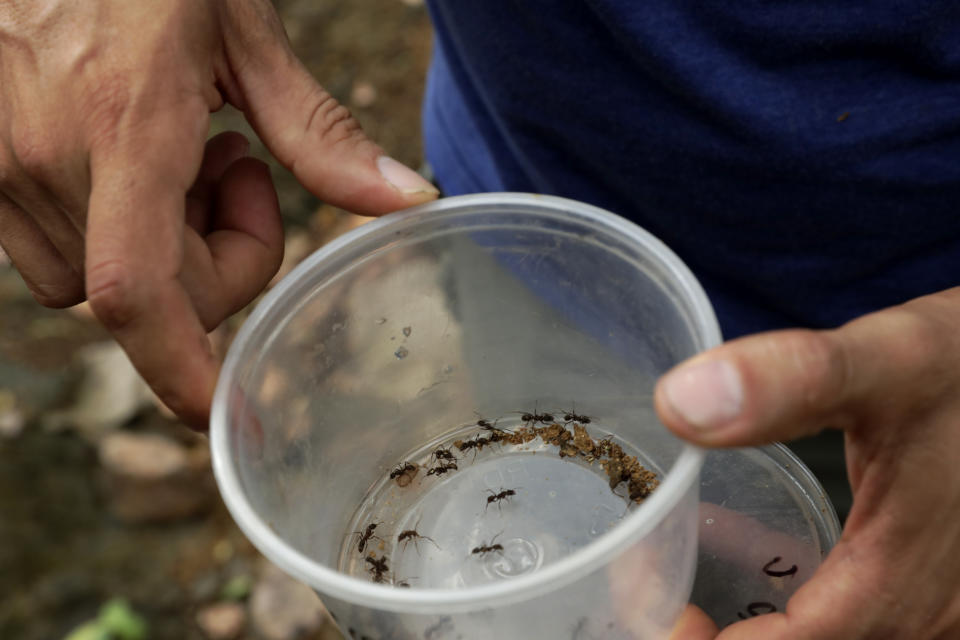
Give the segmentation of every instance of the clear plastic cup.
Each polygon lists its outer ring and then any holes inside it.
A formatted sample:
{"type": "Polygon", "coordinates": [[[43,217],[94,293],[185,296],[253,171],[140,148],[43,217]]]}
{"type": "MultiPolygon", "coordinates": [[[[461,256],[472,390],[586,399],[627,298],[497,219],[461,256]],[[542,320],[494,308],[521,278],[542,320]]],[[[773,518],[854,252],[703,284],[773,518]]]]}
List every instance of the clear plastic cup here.
{"type": "Polygon", "coordinates": [[[247,321],[229,351],[215,397],[211,430],[214,469],[225,503],[250,540],[275,564],[317,590],[345,634],[354,638],[656,638],[667,634],[689,598],[697,559],[699,473],[704,453],[676,439],[658,422],[651,402],[656,379],[674,364],[721,341],[717,323],[701,287],[677,257],[649,233],[610,213],[569,199],[522,194],[487,194],[446,199],[375,220],[321,248],[271,291],[247,321]],[[492,433],[515,434],[556,423],[571,431],[579,423],[597,451],[613,442],[659,478],[659,486],[647,497],[629,495],[633,484],[619,483],[610,462],[548,443],[546,434],[523,443],[490,442],[492,433]]]}

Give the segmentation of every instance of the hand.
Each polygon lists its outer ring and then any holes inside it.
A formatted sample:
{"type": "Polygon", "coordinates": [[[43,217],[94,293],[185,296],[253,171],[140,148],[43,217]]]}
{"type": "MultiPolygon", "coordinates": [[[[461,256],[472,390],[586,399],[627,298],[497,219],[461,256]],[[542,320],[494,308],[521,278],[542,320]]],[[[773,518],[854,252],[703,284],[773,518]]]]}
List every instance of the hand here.
{"type": "Polygon", "coordinates": [[[779,331],[735,340],[698,356],[668,373],[659,383],[654,398],[662,420],[681,437],[707,447],[755,445],[813,434],[828,426],[844,430],[848,473],[855,498],[841,540],[814,575],[789,601],[786,612],[759,616],[730,626],[717,636],[701,612],[690,610],[675,638],[850,640],[892,638],[916,640],[960,637],[960,333],[960,289],[953,289],[863,317],[833,331],[779,331]]]}
{"type": "Polygon", "coordinates": [[[38,300],[49,307],[69,306],[88,298],[95,314],[123,346],[139,371],[166,404],[194,427],[205,425],[218,368],[205,334],[254,298],[277,270],[283,254],[283,235],[275,192],[266,165],[245,156],[247,142],[235,132],[218,136],[204,146],[210,113],[227,101],[241,109],[273,154],[314,194],[330,203],[371,216],[433,199],[437,192],[413,172],[390,159],[362,133],[348,112],[319,87],[293,54],[269,0],[87,0],[79,3],[53,0],[5,0],[0,5],[0,243],[38,300]]]}

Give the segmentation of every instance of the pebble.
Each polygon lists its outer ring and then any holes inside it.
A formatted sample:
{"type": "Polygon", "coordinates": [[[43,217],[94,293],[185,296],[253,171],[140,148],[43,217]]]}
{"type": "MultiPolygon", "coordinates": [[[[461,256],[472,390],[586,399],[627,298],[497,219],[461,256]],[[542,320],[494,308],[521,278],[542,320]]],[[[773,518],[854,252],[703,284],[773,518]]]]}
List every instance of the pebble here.
{"type": "Polygon", "coordinates": [[[15,409],[0,410],[0,439],[11,439],[15,438],[21,434],[25,425],[25,420],[23,414],[19,411],[15,409]]]}
{"type": "Polygon", "coordinates": [[[255,586],[249,602],[251,620],[258,633],[266,640],[295,640],[306,637],[312,637],[326,627],[332,630],[333,624],[325,607],[312,589],[288,576],[272,564],[264,563],[261,577],[255,586]]]}
{"type": "Polygon", "coordinates": [[[89,440],[95,442],[105,434],[123,425],[145,408],[152,406],[153,393],[137,372],[120,346],[113,340],[86,346],[78,355],[83,374],[72,405],[65,409],[52,412],[43,417],[44,426],[54,432],[71,428],[77,430],[89,440]]]}
{"type": "Polygon", "coordinates": [[[205,443],[189,447],[168,437],[157,434],[116,431],[108,434],[99,442],[98,451],[105,478],[104,484],[108,506],[115,517],[125,523],[168,522],[204,513],[212,506],[216,491],[210,468],[209,451],[205,443]]]}
{"type": "Polygon", "coordinates": [[[223,602],[207,606],[199,610],[196,617],[197,623],[204,635],[211,640],[232,640],[239,637],[246,625],[246,612],[242,604],[231,602],[223,602]]]}
{"type": "Polygon", "coordinates": [[[377,101],[377,90],[370,82],[364,81],[358,81],[353,86],[350,99],[353,106],[360,108],[366,108],[371,106],[377,101]]]}

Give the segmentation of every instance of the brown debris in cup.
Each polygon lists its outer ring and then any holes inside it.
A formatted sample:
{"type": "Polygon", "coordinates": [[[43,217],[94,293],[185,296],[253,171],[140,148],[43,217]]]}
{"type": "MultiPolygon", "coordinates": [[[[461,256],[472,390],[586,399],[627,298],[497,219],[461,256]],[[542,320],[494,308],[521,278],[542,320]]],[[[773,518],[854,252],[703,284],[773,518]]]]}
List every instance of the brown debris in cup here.
{"type": "MultiPolygon", "coordinates": [[[[503,441],[516,445],[525,444],[538,437],[544,442],[558,447],[560,457],[580,457],[590,464],[598,460],[608,477],[611,490],[615,490],[622,482],[627,484],[629,500],[640,503],[660,484],[656,474],[642,466],[635,456],[627,455],[620,445],[613,442],[609,437],[601,440],[594,440],[582,425],[574,423],[572,431],[557,423],[544,426],[523,426],[511,432],[504,432],[503,441]]],[[[453,443],[459,448],[463,441],[453,443]]]]}

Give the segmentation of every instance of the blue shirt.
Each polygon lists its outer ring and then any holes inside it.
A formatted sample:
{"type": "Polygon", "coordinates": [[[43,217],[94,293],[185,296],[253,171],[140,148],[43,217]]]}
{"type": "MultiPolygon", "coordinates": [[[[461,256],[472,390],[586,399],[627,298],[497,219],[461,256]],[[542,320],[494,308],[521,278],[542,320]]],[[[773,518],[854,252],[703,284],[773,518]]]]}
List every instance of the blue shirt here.
{"type": "Polygon", "coordinates": [[[711,297],[726,337],[786,326],[831,327],[864,313],[960,284],[960,1],[878,0],[851,3],[834,0],[435,0],[430,4],[437,35],[424,110],[426,153],[446,194],[507,190],[549,193],[589,202],[623,215],[657,235],[691,267],[711,297]]]}

